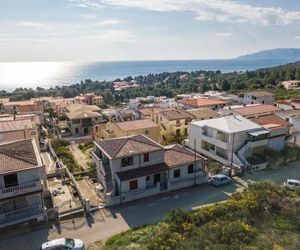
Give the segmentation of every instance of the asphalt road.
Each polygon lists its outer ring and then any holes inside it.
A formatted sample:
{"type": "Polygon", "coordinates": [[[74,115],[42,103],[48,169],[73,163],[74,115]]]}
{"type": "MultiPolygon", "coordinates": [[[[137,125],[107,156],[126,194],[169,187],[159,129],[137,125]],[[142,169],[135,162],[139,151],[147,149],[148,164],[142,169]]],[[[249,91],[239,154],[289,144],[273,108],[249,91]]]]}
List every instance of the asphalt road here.
{"type": "Polygon", "coordinates": [[[170,209],[175,208],[193,209],[201,206],[226,200],[231,194],[244,186],[249,182],[263,180],[271,180],[279,184],[283,183],[288,178],[300,178],[300,161],[289,164],[288,166],[275,170],[267,170],[245,175],[241,180],[237,179],[232,184],[220,188],[216,188],[206,184],[154,197],[122,205],[110,210],[102,210],[97,212],[89,222],[84,218],[82,218],[62,223],[60,229],[50,227],[31,231],[15,236],[4,239],[0,239],[0,250],[4,249],[15,250],[29,250],[39,249],[40,245],[47,240],[62,237],[80,238],[87,244],[97,240],[102,240],[128,229],[138,227],[147,224],[153,223],[160,219],[164,218],[166,214],[170,209]]]}

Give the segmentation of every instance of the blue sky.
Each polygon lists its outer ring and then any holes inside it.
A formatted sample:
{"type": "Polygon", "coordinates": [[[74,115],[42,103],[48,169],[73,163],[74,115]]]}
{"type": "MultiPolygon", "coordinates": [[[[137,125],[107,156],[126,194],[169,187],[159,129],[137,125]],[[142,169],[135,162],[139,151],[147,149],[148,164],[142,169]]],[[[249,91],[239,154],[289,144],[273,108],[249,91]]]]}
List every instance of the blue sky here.
{"type": "Polygon", "coordinates": [[[300,4],[299,0],[197,0],[0,0],[0,61],[89,61],[134,60],[185,59],[198,59],[229,58],[261,50],[282,47],[300,47],[300,4]]]}

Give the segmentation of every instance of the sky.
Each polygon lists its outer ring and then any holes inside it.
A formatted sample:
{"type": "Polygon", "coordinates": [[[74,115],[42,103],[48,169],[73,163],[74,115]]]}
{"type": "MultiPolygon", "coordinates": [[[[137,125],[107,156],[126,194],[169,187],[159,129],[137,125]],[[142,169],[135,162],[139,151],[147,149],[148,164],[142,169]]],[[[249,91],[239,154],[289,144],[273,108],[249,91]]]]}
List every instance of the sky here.
{"type": "Polygon", "coordinates": [[[17,61],[110,61],[133,60],[162,60],[185,59],[217,59],[230,58],[262,50],[276,48],[300,48],[300,0],[158,0],[0,0],[0,61],[4,62],[17,61]]]}

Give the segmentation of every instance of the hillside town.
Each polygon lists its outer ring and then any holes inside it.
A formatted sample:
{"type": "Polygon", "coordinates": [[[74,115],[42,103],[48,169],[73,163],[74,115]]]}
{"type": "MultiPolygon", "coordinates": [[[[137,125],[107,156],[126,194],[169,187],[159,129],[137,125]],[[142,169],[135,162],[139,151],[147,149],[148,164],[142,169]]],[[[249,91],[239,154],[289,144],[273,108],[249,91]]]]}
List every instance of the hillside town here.
{"type": "MultiPolygon", "coordinates": [[[[235,95],[224,92],[209,91],[204,93],[181,94],[173,98],[162,96],[154,96],[138,97],[120,106],[109,106],[103,110],[103,97],[92,93],[84,93],[73,98],[53,97],[42,97],[24,101],[12,101],[8,98],[1,99],[0,132],[1,143],[0,148],[1,167],[0,171],[0,230],[8,232],[12,228],[17,228],[22,232],[24,226],[36,227],[44,223],[60,224],[73,218],[85,220],[96,219],[99,213],[105,213],[118,206],[129,206],[134,201],[145,201],[152,197],[163,199],[176,190],[179,194],[183,189],[187,196],[196,187],[200,190],[216,176],[221,176],[227,180],[242,181],[241,177],[247,174],[267,169],[281,168],[283,164],[299,159],[300,111],[300,97],[286,100],[275,100],[274,94],[266,91],[247,92],[235,95]]],[[[123,81],[115,85],[119,92],[127,86],[123,81]]],[[[212,194],[204,194],[209,201],[212,194]]],[[[136,82],[128,87],[139,87],[136,82]]],[[[284,82],[285,88],[291,88],[284,82]]]]}

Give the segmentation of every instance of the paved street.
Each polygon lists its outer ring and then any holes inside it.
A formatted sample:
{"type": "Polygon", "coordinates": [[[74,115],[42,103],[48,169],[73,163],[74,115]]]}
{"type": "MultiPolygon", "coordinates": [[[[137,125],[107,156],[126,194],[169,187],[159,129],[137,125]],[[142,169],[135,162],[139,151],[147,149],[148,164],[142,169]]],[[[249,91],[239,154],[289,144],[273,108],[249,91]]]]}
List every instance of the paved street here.
{"type": "Polygon", "coordinates": [[[58,237],[66,236],[83,239],[87,244],[97,240],[103,239],[127,229],[137,227],[146,224],[153,223],[163,218],[170,209],[177,208],[192,209],[201,206],[225,200],[230,195],[239,188],[243,188],[245,181],[248,182],[266,179],[274,181],[280,185],[286,178],[300,178],[300,161],[291,164],[287,167],[275,170],[266,170],[247,175],[242,178],[242,183],[234,181],[232,185],[225,186],[221,188],[216,188],[206,184],[199,186],[174,192],[167,194],[143,200],[120,206],[111,210],[102,210],[97,212],[94,216],[93,221],[87,222],[84,218],[76,219],[73,224],[71,221],[62,223],[59,234],[57,229],[51,228],[46,228],[33,231],[17,236],[0,240],[0,250],[4,247],[11,250],[18,249],[26,250],[29,249],[38,249],[42,242],[58,237]]]}

